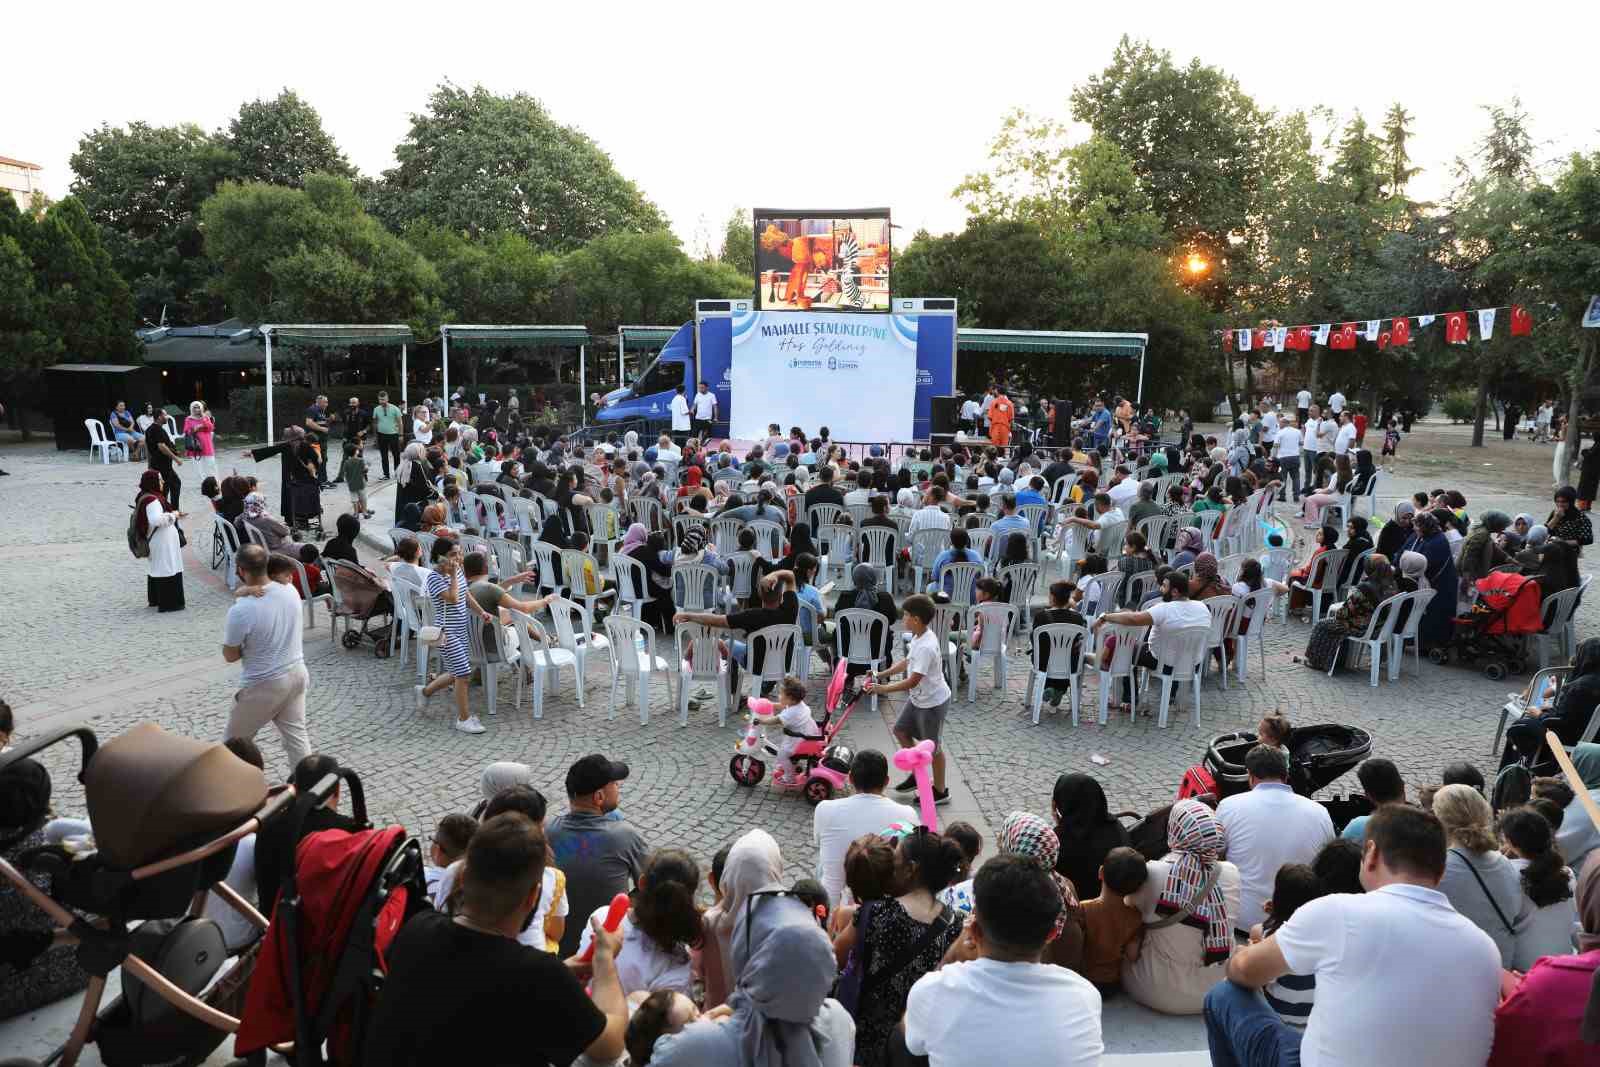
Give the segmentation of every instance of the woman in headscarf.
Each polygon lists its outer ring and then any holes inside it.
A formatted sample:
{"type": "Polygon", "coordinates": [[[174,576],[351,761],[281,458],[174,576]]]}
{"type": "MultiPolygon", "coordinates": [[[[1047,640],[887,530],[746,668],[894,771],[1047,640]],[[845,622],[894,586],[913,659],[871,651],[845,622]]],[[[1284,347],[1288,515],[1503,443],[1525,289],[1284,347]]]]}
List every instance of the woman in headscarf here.
{"type": "Polygon", "coordinates": [[[1110,815],[1107,798],[1100,783],[1088,774],[1070,773],[1059,776],[1053,789],[1052,806],[1060,848],[1054,870],[1070,880],[1079,900],[1094,899],[1101,891],[1099,870],[1111,849],[1128,845],[1129,837],[1121,822],[1110,815]]]}
{"type": "Polygon", "coordinates": [[[701,488],[703,476],[700,466],[692,465],[683,469],[681,483],[676,492],[677,497],[686,497],[694,494],[701,488]]]}
{"type": "MultiPolygon", "coordinates": [[[[882,623],[873,620],[870,631],[872,648],[882,655],[888,655],[893,625],[900,617],[891,594],[880,589],[878,569],[867,564],[856,564],[851,571],[853,591],[842,595],[839,600],[836,610],[856,609],[874,612],[882,617],[882,623]]],[[[847,678],[852,679],[871,670],[866,664],[850,664],[847,669],[847,678]]]]}
{"type": "Polygon", "coordinates": [[[1494,568],[1511,561],[1511,557],[1502,548],[1497,537],[1511,525],[1511,517],[1500,511],[1491,510],[1483,513],[1478,525],[1465,540],[1458,554],[1457,568],[1461,586],[1459,596],[1462,601],[1471,601],[1475,581],[1489,574],[1494,568]]]}
{"type": "Polygon", "coordinates": [[[395,475],[396,494],[395,499],[395,524],[400,525],[407,505],[416,505],[420,510],[435,493],[428,479],[425,446],[414,440],[404,450],[395,475]]]}
{"type": "Polygon", "coordinates": [[[1566,541],[1581,553],[1582,547],[1593,543],[1593,530],[1589,514],[1577,509],[1577,493],[1575,488],[1569,485],[1563,485],[1554,492],[1554,508],[1543,524],[1547,527],[1551,541],[1566,541]]]}
{"type": "Polygon", "coordinates": [[[1600,864],[1588,864],[1577,881],[1575,898],[1580,931],[1576,936],[1577,954],[1548,956],[1538,960],[1496,1010],[1494,1041],[1487,1067],[1522,1067],[1527,1064],[1538,1064],[1542,1067],[1584,1067],[1593,1063],[1595,1046],[1600,1044],[1600,864]]]}
{"type": "Polygon", "coordinates": [[[1309,637],[1302,662],[1313,670],[1327,671],[1344,647],[1346,637],[1364,634],[1377,606],[1397,593],[1392,567],[1386,557],[1374,554],[1367,557],[1365,579],[1347,592],[1344,602],[1315,624],[1309,637]]]}
{"type": "Polygon", "coordinates": [[[258,462],[276,455],[281,459],[280,496],[280,512],[287,517],[295,514],[294,497],[296,487],[301,485],[318,486],[319,482],[316,474],[318,457],[314,447],[306,438],[304,428],[290,425],[284,429],[283,438],[274,444],[245,450],[244,456],[258,462]]]}
{"type": "Polygon", "coordinates": [[[1060,842],[1057,834],[1044,819],[1030,813],[1018,811],[1007,815],[1000,831],[997,846],[1000,853],[1024,856],[1049,873],[1061,901],[1061,909],[1046,945],[1043,961],[1070,968],[1080,965],[1085,934],[1084,919],[1079,897],[1073,884],[1059,872],[1060,842]]]}
{"type": "Polygon", "coordinates": [[[1146,926],[1138,959],[1123,964],[1122,984],[1137,1003],[1166,1014],[1195,1015],[1202,1011],[1205,994],[1223,977],[1234,946],[1232,917],[1238,913],[1240,880],[1236,866],[1218,858],[1225,850],[1225,831],[1212,810],[1193,798],[1175,802],[1170,811],[1167,825],[1168,856],[1147,864],[1149,876],[1144,886],[1126,900],[1140,911],[1146,926]]]}
{"type": "Polygon", "coordinates": [[[1203,535],[1198,527],[1183,527],[1178,532],[1175,543],[1175,554],[1170,563],[1175,569],[1194,564],[1203,547],[1203,535]]]}
{"type": "Polygon", "coordinates": [[[1416,509],[1414,504],[1409,501],[1402,500],[1395,505],[1392,521],[1383,525],[1376,540],[1375,551],[1391,559],[1398,558],[1402,548],[1413,532],[1412,527],[1416,509]]]}
{"type": "Polygon", "coordinates": [[[257,530],[262,536],[269,552],[278,550],[292,541],[292,532],[284,523],[267,513],[264,496],[258,492],[251,492],[245,498],[243,512],[236,524],[241,545],[252,543],[245,528],[247,524],[257,530]]]}
{"type": "Polygon", "coordinates": [[[1452,621],[1456,611],[1454,592],[1459,588],[1453,553],[1437,519],[1430,512],[1416,516],[1414,535],[1405,547],[1424,556],[1428,563],[1424,575],[1429,587],[1442,592],[1430,601],[1418,628],[1419,645],[1424,649],[1448,644],[1452,640],[1454,628],[1452,621]]]}
{"type": "Polygon", "coordinates": [[[1572,662],[1572,669],[1552,695],[1548,687],[1541,693],[1524,692],[1529,707],[1507,730],[1502,766],[1514,761],[1520,755],[1530,760],[1534,772],[1558,773],[1545,746],[1544,736],[1547,730],[1555,733],[1564,745],[1571,746],[1578,743],[1600,703],[1600,638],[1589,638],[1580,643],[1572,662]]]}
{"type": "MultiPolygon", "coordinates": [[[[1396,586],[1398,592],[1417,592],[1428,588],[1426,576],[1427,559],[1415,551],[1400,552],[1396,586]]],[[[1397,629],[1404,625],[1403,619],[1397,622],[1397,629]]],[[[1384,555],[1375,550],[1374,555],[1384,555]]]]}
{"type": "Polygon", "coordinates": [[[170,504],[160,472],[148,468],[142,473],[134,507],[136,528],[148,542],[147,573],[147,602],[162,613],[184,610],[185,606],[181,544],[178,522],[186,515],[170,504]]]}
{"type": "Polygon", "coordinates": [[[707,938],[702,961],[705,977],[705,1009],[710,1010],[726,1001],[738,977],[733,965],[733,933],[744,912],[746,902],[752,893],[782,885],[783,865],[779,846],[769,833],[760,829],[752,829],[739,838],[731,848],[718,883],[719,899],[704,914],[707,938]]]}
{"type": "Polygon", "coordinates": [[[1577,562],[1577,550],[1565,541],[1547,541],[1539,558],[1538,569],[1531,575],[1538,581],[1542,597],[1548,597],[1556,593],[1579,586],[1581,580],[1577,562]]]}
{"type": "Polygon", "coordinates": [[[1209,552],[1201,552],[1194,558],[1193,575],[1189,583],[1189,599],[1195,601],[1203,601],[1212,597],[1231,593],[1229,586],[1222,581],[1219,571],[1219,564],[1215,555],[1209,552]]]}
{"type": "Polygon", "coordinates": [[[1542,524],[1535,524],[1530,526],[1524,535],[1522,547],[1515,553],[1515,559],[1522,569],[1523,574],[1532,574],[1540,569],[1543,553],[1549,542],[1548,529],[1542,524]]]}

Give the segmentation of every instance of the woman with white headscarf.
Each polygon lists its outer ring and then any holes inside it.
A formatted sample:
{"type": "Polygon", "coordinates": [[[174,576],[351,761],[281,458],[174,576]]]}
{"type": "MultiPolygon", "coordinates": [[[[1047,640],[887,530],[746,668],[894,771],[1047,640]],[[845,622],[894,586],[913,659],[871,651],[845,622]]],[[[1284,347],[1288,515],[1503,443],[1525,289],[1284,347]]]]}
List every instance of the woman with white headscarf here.
{"type": "Polygon", "coordinates": [[[414,441],[406,446],[396,471],[395,526],[403,526],[407,507],[414,504],[419,511],[434,493],[427,477],[427,464],[425,447],[421,442],[414,441]]]}
{"type": "Polygon", "coordinates": [[[262,537],[269,552],[276,551],[293,540],[289,527],[266,512],[266,500],[260,492],[251,492],[244,498],[244,510],[236,523],[241,545],[251,543],[246,526],[254,528],[262,537]]]}
{"type": "Polygon", "coordinates": [[[725,1002],[732,991],[738,976],[732,966],[734,930],[749,895],[763,889],[782,885],[782,857],[776,841],[764,830],[752,829],[738,839],[730,850],[718,886],[721,897],[704,915],[705,928],[711,936],[706,942],[702,962],[705,980],[705,1008],[709,1010],[725,1002]]]}

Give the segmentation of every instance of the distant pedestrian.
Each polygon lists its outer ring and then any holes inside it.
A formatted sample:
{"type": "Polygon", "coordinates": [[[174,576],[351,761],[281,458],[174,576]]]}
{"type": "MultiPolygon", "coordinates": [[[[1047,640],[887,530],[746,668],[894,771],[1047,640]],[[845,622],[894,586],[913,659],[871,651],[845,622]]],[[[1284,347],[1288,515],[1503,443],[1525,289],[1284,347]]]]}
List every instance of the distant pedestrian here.
{"type": "Polygon", "coordinates": [[[147,603],[164,613],[183,610],[185,606],[181,545],[178,523],[185,516],[174,507],[166,497],[160,473],[152,468],[142,474],[135,505],[137,530],[147,541],[149,548],[147,563],[147,603]]]}
{"type": "Polygon", "coordinates": [[[305,697],[309,679],[304,663],[302,636],[303,609],[299,593],[292,586],[268,580],[268,551],[260,545],[243,545],[236,557],[236,570],[243,584],[227,617],[223,641],[223,658],[228,663],[242,662],[240,683],[223,737],[253,737],[270,721],[280,734],[289,766],[295,767],[312,750],[305,720],[305,697]]]}

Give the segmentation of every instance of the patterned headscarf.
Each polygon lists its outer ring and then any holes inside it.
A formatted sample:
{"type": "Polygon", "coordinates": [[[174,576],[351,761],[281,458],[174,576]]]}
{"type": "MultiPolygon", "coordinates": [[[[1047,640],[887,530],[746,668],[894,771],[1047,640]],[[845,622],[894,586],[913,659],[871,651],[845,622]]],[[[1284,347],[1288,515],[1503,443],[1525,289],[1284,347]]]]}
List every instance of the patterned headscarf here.
{"type": "Polygon", "coordinates": [[[1196,527],[1184,527],[1179,530],[1176,540],[1176,548],[1177,552],[1188,551],[1198,552],[1204,542],[1200,529],[1196,527]]]}
{"type": "Polygon", "coordinates": [[[244,512],[247,518],[260,518],[265,514],[266,506],[265,498],[258,492],[253,492],[246,495],[244,499],[244,512]]]}
{"type": "Polygon", "coordinates": [[[1201,552],[1195,559],[1193,564],[1195,577],[1205,584],[1218,578],[1218,561],[1214,554],[1207,552],[1201,552]]]}
{"type": "Polygon", "coordinates": [[[1047,872],[1061,897],[1062,906],[1047,940],[1053,940],[1060,935],[1069,916],[1076,915],[1081,907],[1070,883],[1055,870],[1059,852],[1059,840],[1055,832],[1044,819],[1027,812],[1017,811],[1006,816],[999,837],[999,850],[1003,853],[1018,855],[1030,859],[1047,872]]]}
{"type": "MultiPolygon", "coordinates": [[[[1169,812],[1168,835],[1170,871],[1157,903],[1157,914],[1172,914],[1182,911],[1199,893],[1213,864],[1217,862],[1225,846],[1224,829],[1213,811],[1197,800],[1187,799],[1176,802],[1169,812]]],[[[1210,893],[1183,922],[1202,931],[1203,966],[1228,960],[1233,943],[1233,935],[1220,880],[1213,883],[1210,893]]]]}

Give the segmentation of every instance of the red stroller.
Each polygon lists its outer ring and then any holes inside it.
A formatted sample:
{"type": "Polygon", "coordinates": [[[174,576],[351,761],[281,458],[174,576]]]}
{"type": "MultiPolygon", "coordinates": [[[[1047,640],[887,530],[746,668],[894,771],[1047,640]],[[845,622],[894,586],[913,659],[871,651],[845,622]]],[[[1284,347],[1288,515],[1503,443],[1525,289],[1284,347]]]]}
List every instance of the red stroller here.
{"type": "Polygon", "coordinates": [[[1429,650],[1430,661],[1441,665],[1448,663],[1453,653],[1458,660],[1479,666],[1487,679],[1499,681],[1509,673],[1518,674],[1524,672],[1529,654],[1528,635],[1541,632],[1542,590],[1535,578],[1498,570],[1475,582],[1478,599],[1469,613],[1454,617],[1454,633],[1449,644],[1429,650]]]}

